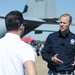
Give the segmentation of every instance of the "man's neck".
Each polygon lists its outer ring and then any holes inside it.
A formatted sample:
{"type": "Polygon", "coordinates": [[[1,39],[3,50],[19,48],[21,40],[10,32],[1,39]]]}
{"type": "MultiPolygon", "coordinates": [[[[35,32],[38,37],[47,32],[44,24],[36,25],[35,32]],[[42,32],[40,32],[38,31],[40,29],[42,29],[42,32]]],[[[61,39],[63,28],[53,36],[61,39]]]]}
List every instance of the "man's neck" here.
{"type": "Polygon", "coordinates": [[[19,32],[17,31],[9,31],[9,33],[12,33],[20,36],[19,32]]]}
{"type": "Polygon", "coordinates": [[[66,34],[70,31],[68,30],[64,31],[61,32],[62,36],[66,36],[66,34]]]}

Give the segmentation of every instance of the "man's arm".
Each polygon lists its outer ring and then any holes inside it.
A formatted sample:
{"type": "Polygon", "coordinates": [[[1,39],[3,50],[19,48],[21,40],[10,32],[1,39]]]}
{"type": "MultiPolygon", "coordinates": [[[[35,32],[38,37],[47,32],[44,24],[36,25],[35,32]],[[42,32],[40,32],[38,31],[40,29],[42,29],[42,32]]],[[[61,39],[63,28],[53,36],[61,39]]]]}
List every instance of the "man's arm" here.
{"type": "Polygon", "coordinates": [[[36,69],[35,62],[31,60],[29,60],[25,62],[24,65],[25,66],[27,75],[37,75],[36,69]]]}

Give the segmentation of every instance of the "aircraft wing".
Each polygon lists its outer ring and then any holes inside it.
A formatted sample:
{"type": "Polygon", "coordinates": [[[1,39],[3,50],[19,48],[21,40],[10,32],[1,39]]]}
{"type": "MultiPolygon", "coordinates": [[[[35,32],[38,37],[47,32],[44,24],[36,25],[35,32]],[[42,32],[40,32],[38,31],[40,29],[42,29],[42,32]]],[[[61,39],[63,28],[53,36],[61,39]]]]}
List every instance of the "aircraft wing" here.
{"type": "Polygon", "coordinates": [[[40,26],[40,25],[45,23],[45,21],[40,19],[35,18],[37,19],[31,18],[24,18],[24,21],[28,23],[27,24],[25,27],[25,30],[23,35],[22,36],[26,35],[27,34],[35,29],[40,26]]]}
{"type": "Polygon", "coordinates": [[[51,31],[45,30],[33,30],[35,29],[41,25],[42,24],[59,24],[59,22],[56,22],[60,19],[58,18],[50,18],[52,19],[48,18],[50,19],[46,18],[44,19],[32,18],[28,17],[30,18],[26,17],[28,18],[25,17],[25,22],[27,22],[27,26],[26,24],[24,35],[25,35],[32,31],[35,31],[35,34],[42,33],[43,31],[46,32],[54,32],[50,30],[51,31]]]}

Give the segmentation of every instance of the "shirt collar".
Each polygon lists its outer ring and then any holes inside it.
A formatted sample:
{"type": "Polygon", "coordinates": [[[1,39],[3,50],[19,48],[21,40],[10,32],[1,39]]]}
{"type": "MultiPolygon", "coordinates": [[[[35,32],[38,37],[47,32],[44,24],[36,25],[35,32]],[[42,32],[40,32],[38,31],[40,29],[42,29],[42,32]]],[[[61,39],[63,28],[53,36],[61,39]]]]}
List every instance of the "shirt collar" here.
{"type": "Polygon", "coordinates": [[[69,37],[70,33],[70,29],[69,32],[64,36],[62,35],[59,29],[58,33],[58,37],[60,37],[64,38],[69,37]]]}
{"type": "Polygon", "coordinates": [[[6,35],[5,36],[9,38],[17,39],[21,39],[19,35],[12,33],[8,33],[10,32],[6,33],[6,35]]]}

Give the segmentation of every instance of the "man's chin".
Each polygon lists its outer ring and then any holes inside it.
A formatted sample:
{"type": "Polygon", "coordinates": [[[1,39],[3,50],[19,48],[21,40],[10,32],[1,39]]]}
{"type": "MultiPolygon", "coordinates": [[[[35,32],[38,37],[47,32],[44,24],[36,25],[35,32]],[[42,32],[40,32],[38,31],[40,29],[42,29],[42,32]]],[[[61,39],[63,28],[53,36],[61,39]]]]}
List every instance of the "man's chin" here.
{"type": "Polygon", "coordinates": [[[64,29],[60,29],[61,32],[64,32],[64,29]]]}

